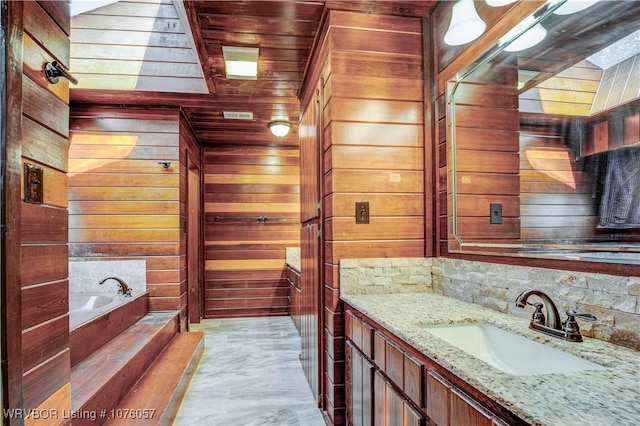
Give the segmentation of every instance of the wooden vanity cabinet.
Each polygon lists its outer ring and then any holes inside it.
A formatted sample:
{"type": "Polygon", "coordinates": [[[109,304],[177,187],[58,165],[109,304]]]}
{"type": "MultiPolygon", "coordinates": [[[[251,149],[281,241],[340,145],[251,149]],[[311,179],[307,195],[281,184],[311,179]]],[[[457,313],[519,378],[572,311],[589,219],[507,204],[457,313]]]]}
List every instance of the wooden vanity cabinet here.
{"type": "Polygon", "coordinates": [[[426,356],[408,345],[354,309],[347,306],[345,315],[347,340],[347,418],[350,425],[398,426],[402,425],[413,426],[433,425],[438,426],[485,426],[524,425],[528,424],[489,399],[426,356]]]}
{"type": "Polygon", "coordinates": [[[424,366],[417,360],[409,355],[399,346],[377,331],[371,323],[348,311],[346,315],[347,343],[347,412],[348,424],[356,426],[365,425],[395,426],[404,425],[421,426],[425,424],[424,417],[418,408],[423,402],[422,370],[424,366]]]}

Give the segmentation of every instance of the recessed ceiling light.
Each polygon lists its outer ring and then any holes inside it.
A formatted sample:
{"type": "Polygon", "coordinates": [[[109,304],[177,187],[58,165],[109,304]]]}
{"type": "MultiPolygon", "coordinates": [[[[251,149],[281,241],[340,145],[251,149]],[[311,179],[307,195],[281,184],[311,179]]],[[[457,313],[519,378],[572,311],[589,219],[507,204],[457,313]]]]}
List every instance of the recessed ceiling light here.
{"type": "Polygon", "coordinates": [[[222,46],[225,68],[226,78],[230,79],[257,80],[257,75],[259,48],[236,47],[222,46]]]}

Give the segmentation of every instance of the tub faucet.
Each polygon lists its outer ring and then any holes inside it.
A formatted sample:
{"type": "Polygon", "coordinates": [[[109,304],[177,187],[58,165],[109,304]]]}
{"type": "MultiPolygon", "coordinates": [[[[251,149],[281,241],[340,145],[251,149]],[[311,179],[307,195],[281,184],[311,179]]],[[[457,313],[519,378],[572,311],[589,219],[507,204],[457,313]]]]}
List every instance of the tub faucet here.
{"type": "Polygon", "coordinates": [[[118,282],[120,288],[118,292],[119,294],[123,294],[126,297],[131,297],[131,288],[121,279],[117,277],[109,277],[102,279],[99,283],[99,285],[101,285],[106,281],[110,279],[112,279],[118,282]]]}
{"type": "Polygon", "coordinates": [[[598,319],[590,314],[584,314],[573,311],[567,311],[567,321],[561,322],[557,307],[548,295],[538,290],[529,289],[521,293],[516,299],[515,303],[517,307],[524,308],[526,304],[535,307],[529,324],[529,328],[539,331],[551,336],[561,338],[568,341],[581,342],[582,338],[578,324],[574,318],[577,317],[590,321],[598,319]],[[533,295],[538,296],[544,303],[530,303],[526,300],[533,295]],[[545,313],[541,312],[544,305],[545,313]]]}

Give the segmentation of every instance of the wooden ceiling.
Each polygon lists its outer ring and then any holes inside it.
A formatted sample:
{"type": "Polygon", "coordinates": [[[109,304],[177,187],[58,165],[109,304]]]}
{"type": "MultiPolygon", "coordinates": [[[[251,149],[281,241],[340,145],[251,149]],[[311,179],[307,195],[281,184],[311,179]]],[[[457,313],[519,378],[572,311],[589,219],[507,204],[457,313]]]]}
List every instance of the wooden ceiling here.
{"type": "Polygon", "coordinates": [[[184,5],[210,94],[190,94],[147,91],[101,90],[73,89],[71,101],[128,105],[179,106],[185,113],[203,146],[227,146],[232,145],[298,147],[299,91],[322,19],[328,9],[346,10],[375,14],[410,16],[427,16],[430,9],[438,2],[422,0],[407,1],[335,0],[249,0],[243,1],[185,0],[184,5]],[[222,46],[259,47],[258,80],[234,80],[226,78],[222,54],[222,46]],[[268,122],[276,119],[286,119],[293,125],[290,134],[282,139],[272,136],[268,129],[268,122]],[[253,120],[224,119],[223,111],[238,112],[253,112],[253,120]]]}
{"type": "Polygon", "coordinates": [[[187,1],[185,6],[210,92],[219,103],[219,108],[185,108],[186,114],[204,144],[262,144],[297,145],[297,123],[299,116],[298,91],[324,7],[324,1],[187,1]],[[222,50],[222,46],[259,48],[258,80],[238,80],[226,78],[222,50]],[[269,121],[283,119],[293,124],[292,132],[286,138],[277,138],[269,134],[267,127],[269,121]],[[254,120],[224,119],[223,111],[253,112],[254,120]]]}
{"type": "Polygon", "coordinates": [[[392,2],[388,1],[219,1],[202,0],[198,1],[185,1],[185,6],[210,91],[218,102],[218,108],[184,107],[186,114],[204,145],[248,144],[298,146],[297,123],[299,119],[299,90],[325,8],[348,10],[399,15],[426,16],[428,7],[433,7],[433,2],[421,1],[392,2]],[[235,80],[226,78],[221,46],[250,47],[259,47],[258,80],[235,80]],[[286,119],[293,125],[291,133],[286,138],[276,138],[267,131],[268,122],[277,119],[286,119]],[[222,118],[224,111],[254,112],[254,120],[236,120],[222,118]]]}

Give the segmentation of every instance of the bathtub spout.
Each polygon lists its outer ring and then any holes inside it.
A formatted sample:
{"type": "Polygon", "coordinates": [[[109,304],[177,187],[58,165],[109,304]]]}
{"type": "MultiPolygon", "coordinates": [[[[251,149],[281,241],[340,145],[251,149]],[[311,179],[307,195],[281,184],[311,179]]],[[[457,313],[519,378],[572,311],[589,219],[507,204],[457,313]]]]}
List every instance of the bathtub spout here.
{"type": "Polygon", "coordinates": [[[118,282],[120,288],[119,290],[119,294],[122,294],[127,297],[131,297],[131,288],[121,279],[117,277],[108,277],[103,279],[98,283],[101,285],[106,281],[110,279],[112,279],[118,282]]]}

